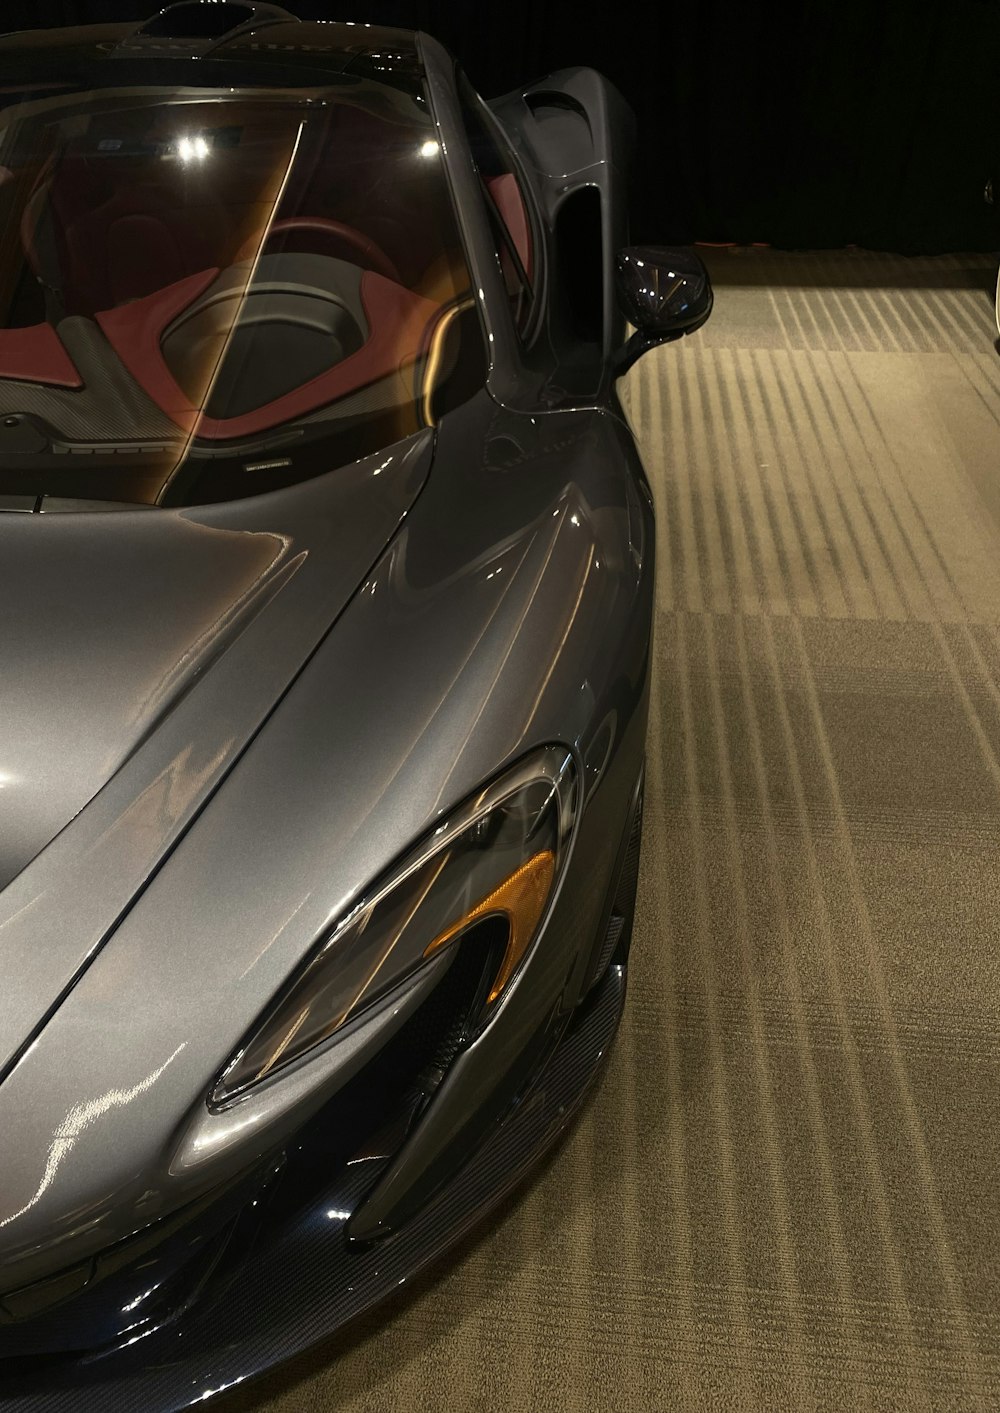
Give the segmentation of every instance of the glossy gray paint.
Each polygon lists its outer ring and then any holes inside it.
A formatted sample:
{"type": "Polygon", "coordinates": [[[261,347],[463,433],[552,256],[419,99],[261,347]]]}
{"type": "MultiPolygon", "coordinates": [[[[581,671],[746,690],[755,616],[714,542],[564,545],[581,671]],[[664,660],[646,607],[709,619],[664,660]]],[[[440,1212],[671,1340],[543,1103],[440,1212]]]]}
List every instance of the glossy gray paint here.
{"type": "Polygon", "coordinates": [[[494,241],[465,138],[459,102],[454,88],[454,63],[442,46],[425,34],[420,36],[420,47],[463,235],[488,341],[490,364],[488,387],[494,399],[506,406],[531,412],[614,402],[609,356],[624,337],[624,321],[616,303],[615,254],[627,241],[627,169],[634,120],[622,97],[601,75],[587,69],[567,69],[492,104],[519,166],[522,182],[533,198],[541,239],[534,282],[541,327],[529,348],[521,343],[512,323],[494,241]],[[570,305],[577,291],[565,289],[554,240],[560,212],[569,197],[590,187],[601,194],[603,251],[593,276],[602,286],[603,336],[591,350],[574,347],[572,361],[564,355],[574,342],[572,328],[559,328],[561,294],[570,305]],[[576,105],[587,114],[587,118],[552,117],[533,104],[542,93],[576,105]]]}
{"type": "MultiPolygon", "coordinates": [[[[0,1291],[13,1289],[86,1257],[222,1182],[277,1146],[339,1085],[433,979],[430,972],[350,1037],[214,1122],[206,1096],[232,1052],[338,915],[432,824],[504,767],[535,747],[558,742],[574,753],[585,799],[569,863],[543,934],[489,1026],[454,1064],[427,1112],[358,1217],[355,1238],[390,1230],[445,1177],[558,1035],[582,992],[643,755],[652,605],[653,515],[641,465],[609,384],[605,357],[621,321],[611,314],[612,252],[603,260],[605,341],[593,351],[590,395],[570,392],[553,330],[527,354],[512,327],[489,227],[462,136],[445,51],[422,36],[421,46],[466,237],[492,360],[487,390],[441,420],[431,461],[430,434],[290,491],[198,511],[0,517],[0,534],[32,536],[40,579],[66,592],[56,544],[113,545],[80,606],[95,658],[85,660],[68,618],[46,616],[44,656],[83,674],[88,710],[70,727],[54,706],[31,726],[32,663],[44,634],[22,634],[22,815],[8,869],[22,869],[0,894],[0,957],[11,980],[0,999],[0,1131],[19,1138],[0,1150],[0,1291]],[[166,585],[182,573],[188,542],[221,547],[203,570],[213,615],[183,588],[159,637],[136,646],[154,595],[125,596],[130,563],[158,564],[166,585]],[[39,824],[29,802],[34,781],[50,811],[39,824]],[[61,731],[69,768],[51,767],[61,731]]],[[[591,151],[539,132],[531,105],[500,104],[538,205],[542,241],[537,294],[547,313],[560,275],[551,233],[562,200],[588,184],[604,193],[606,245],[624,225],[621,183],[627,132],[624,106],[598,76],[575,70],[551,80],[590,101],[591,151]]]]}
{"type": "MultiPolygon", "coordinates": [[[[643,691],[634,649],[648,636],[648,620],[636,617],[637,595],[648,595],[650,512],[635,483],[620,471],[630,438],[614,419],[597,411],[532,417],[503,411],[484,395],[441,426],[438,468],[390,547],[218,791],[201,812],[0,1088],[0,1131],[17,1124],[19,1148],[0,1154],[0,1288],[18,1286],[109,1244],[231,1174],[283,1136],[338,1080],[324,1065],[294,1104],[279,1083],[244,1128],[224,1120],[230,1133],[213,1164],[191,1162],[188,1128],[200,1125],[210,1082],[290,972],[347,905],[432,823],[504,764],[535,746],[562,740],[584,757],[600,722],[617,707],[624,679],[634,700],[643,691]]],[[[532,1024],[559,1001],[567,959],[540,949],[545,985],[531,967],[499,1010],[514,1017],[516,997],[524,994],[532,1024]]],[[[578,918],[590,918],[608,884],[609,859],[569,903],[578,918]]],[[[642,743],[632,739],[611,815],[623,818],[642,743]]]]}
{"type": "Polygon", "coordinates": [[[0,515],[0,599],[13,608],[4,639],[2,770],[5,788],[0,796],[7,871],[22,869],[0,894],[0,959],[5,973],[0,998],[0,1076],[4,1073],[231,766],[357,586],[420,489],[430,463],[431,435],[424,432],[408,444],[285,492],[197,511],[82,513],[78,515],[0,515]],[[203,543],[217,552],[211,620],[184,595],[189,550],[203,543]],[[161,632],[140,648],[154,604],[161,632]],[[182,612],[174,618],[172,591],[180,590],[182,612]],[[142,586],[152,565],[160,583],[142,586]],[[85,572],[88,543],[93,549],[89,583],[85,572]]]}
{"type": "MultiPolygon", "coordinates": [[[[625,321],[616,297],[615,254],[628,243],[628,176],[635,124],[631,110],[615,87],[596,71],[578,67],[561,70],[497,100],[491,105],[506,129],[531,183],[541,218],[550,240],[568,200],[582,190],[593,189],[601,195],[601,269],[603,330],[601,342],[577,392],[599,400],[608,397],[611,384],[611,357],[625,338],[625,321]]],[[[550,322],[558,303],[547,290],[544,303],[550,322]]],[[[544,368],[545,357],[540,348],[531,361],[544,368]]],[[[570,302],[579,291],[566,291],[570,302]]],[[[558,270],[552,270],[553,282],[559,279],[558,270]]]]}

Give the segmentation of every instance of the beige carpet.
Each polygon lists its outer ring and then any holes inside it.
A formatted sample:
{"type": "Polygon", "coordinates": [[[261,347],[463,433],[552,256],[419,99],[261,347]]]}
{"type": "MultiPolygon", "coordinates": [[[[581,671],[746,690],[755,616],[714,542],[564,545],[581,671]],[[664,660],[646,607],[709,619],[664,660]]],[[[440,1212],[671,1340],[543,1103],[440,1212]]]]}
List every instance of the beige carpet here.
{"type": "Polygon", "coordinates": [[[355,1332],[228,1403],[230,1410],[521,1410],[1000,1409],[1000,384],[987,257],[905,260],[861,254],[800,255],[715,251],[716,313],[702,333],[643,359],[626,389],[659,507],[658,662],[649,745],[647,828],[629,1005],[615,1055],[584,1120],[531,1189],[459,1260],[355,1332]]]}

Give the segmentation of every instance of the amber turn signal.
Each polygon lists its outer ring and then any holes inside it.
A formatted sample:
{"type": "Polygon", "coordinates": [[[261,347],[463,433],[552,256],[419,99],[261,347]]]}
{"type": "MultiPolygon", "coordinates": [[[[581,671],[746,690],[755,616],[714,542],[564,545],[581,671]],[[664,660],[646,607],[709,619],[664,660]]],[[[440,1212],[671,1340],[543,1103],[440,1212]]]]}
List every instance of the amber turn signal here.
{"type": "Polygon", "coordinates": [[[505,879],[490,893],[432,941],[423,952],[427,959],[457,937],[473,924],[491,916],[506,916],[509,933],[506,950],[488,999],[490,1004],[500,996],[516,970],[534,935],[550,894],[555,870],[555,855],[550,849],[535,854],[505,879]]]}

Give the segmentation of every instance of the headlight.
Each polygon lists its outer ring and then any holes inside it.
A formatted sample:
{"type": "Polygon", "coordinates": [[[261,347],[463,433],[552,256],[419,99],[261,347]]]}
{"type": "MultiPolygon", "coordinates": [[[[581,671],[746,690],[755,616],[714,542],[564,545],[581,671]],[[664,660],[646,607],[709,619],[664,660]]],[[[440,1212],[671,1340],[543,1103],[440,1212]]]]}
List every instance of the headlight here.
{"type": "Polygon", "coordinates": [[[460,807],[334,925],[331,932],[224,1071],[210,1098],[213,1105],[222,1105],[314,1049],[445,948],[468,936],[482,922],[498,919],[506,926],[506,944],[486,997],[487,1008],[500,998],[528,951],[546,911],[569,843],[576,808],[573,759],[565,749],[550,747],[531,756],[460,807]]]}

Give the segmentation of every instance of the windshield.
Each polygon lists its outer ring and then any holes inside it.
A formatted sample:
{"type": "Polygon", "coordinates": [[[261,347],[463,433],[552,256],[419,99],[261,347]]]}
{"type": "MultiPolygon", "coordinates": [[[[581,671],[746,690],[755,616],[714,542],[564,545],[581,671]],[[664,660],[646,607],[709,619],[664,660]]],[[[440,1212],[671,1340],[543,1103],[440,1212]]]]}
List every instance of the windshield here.
{"type": "Polygon", "coordinates": [[[431,423],[444,407],[483,383],[483,346],[437,137],[424,94],[346,77],[327,88],[307,90],[126,86],[29,98],[0,112],[0,493],[175,505],[235,498],[299,481],[380,449],[431,423]]]}

